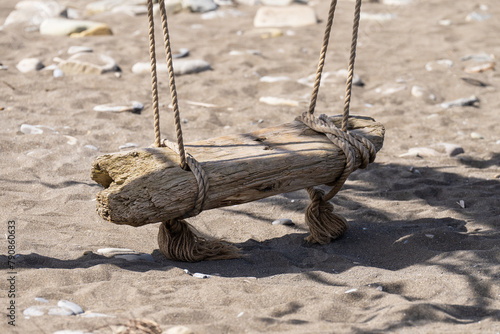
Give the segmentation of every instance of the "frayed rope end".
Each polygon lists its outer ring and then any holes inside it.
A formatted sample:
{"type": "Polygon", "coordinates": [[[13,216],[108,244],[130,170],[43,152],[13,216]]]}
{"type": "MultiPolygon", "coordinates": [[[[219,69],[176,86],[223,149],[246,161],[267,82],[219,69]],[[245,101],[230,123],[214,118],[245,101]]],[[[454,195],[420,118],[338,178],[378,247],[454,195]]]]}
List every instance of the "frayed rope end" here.
{"type": "Polygon", "coordinates": [[[334,208],[330,202],[323,200],[324,192],[318,189],[310,188],[308,189],[311,199],[311,204],[307,207],[306,212],[305,220],[309,227],[310,235],[304,239],[312,243],[326,244],[343,235],[348,228],[348,224],[345,218],[333,212],[334,208]]]}
{"type": "Polygon", "coordinates": [[[217,240],[208,240],[198,236],[194,233],[193,229],[185,220],[179,219],[174,219],[166,222],[162,222],[159,229],[158,239],[159,249],[162,254],[167,258],[171,260],[190,262],[196,262],[206,260],[219,260],[241,258],[240,249],[230,244],[217,240]]]}

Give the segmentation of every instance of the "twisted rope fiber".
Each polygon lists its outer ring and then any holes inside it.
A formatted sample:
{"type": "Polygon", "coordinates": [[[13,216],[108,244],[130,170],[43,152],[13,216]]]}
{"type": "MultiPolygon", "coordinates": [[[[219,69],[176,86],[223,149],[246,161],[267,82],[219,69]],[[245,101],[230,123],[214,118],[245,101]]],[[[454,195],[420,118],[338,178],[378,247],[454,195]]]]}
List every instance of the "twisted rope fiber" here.
{"type": "Polygon", "coordinates": [[[350,102],[351,98],[353,77],[357,43],[359,26],[361,7],[362,0],[356,0],[353,28],[351,48],[346,87],[346,91],[344,103],[344,110],[342,124],[342,131],[347,131],[347,123],[349,115],[350,102]]]}
{"type": "Polygon", "coordinates": [[[180,166],[185,170],[188,168],[186,162],[186,154],[184,146],[182,133],[180,116],[175,80],[172,59],[172,54],[170,44],[170,40],[168,28],[167,17],[164,0],[159,0],[160,10],[163,30],[166,59],[168,69],[169,77],[169,83],[171,94],[172,103],[174,112],[174,119],[176,131],[177,141],[179,149],[179,153],[181,161],[180,166]]]}
{"type": "Polygon", "coordinates": [[[155,141],[154,145],[157,147],[161,147],[161,139],[159,119],[158,96],[158,92],[156,62],[155,39],[154,28],[153,5],[152,0],[148,0],[148,6],[149,36],[149,41],[150,49],[149,47],[151,68],[152,86],[152,94],[154,118],[154,123],[155,141]]]}
{"type": "Polygon", "coordinates": [[[324,65],[330,37],[330,33],[333,25],[334,15],[337,3],[337,0],[332,0],[329,11],[329,15],[328,17],[327,24],[324,35],[323,44],[321,51],[317,70],[316,75],[314,86],[309,107],[309,114],[313,114],[315,110],[321,79],[323,69],[324,65]]]}

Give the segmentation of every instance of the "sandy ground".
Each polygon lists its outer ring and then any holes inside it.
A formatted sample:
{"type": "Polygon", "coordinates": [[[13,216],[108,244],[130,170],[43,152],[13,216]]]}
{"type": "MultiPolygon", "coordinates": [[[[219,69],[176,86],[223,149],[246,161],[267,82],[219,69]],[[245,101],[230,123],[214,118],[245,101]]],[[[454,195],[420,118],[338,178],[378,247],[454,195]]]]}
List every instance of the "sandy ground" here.
{"type": "MultiPolygon", "coordinates": [[[[500,100],[498,71],[468,74],[463,69],[475,63],[460,59],[471,54],[488,53],[500,58],[500,13],[496,1],[417,0],[404,7],[365,2],[363,12],[397,14],[393,21],[362,21],[356,69],[366,86],[354,88],[351,114],[370,116],[386,126],[385,144],[375,163],[352,174],[342,191],[332,200],[337,210],[348,219],[351,227],[343,238],[323,247],[306,243],[307,230],[303,214],[309,200],[305,191],[284,194],[248,204],[207,211],[189,221],[205,235],[226,239],[242,248],[247,257],[235,260],[189,263],[168,261],[157,251],[157,224],[136,228],[105,223],[95,212],[95,195],[101,188],[89,178],[92,159],[102,154],[119,151],[118,147],[132,141],[145,148],[154,142],[149,75],[132,74],[131,65],[148,59],[147,17],[104,13],[85,18],[110,24],[114,35],[79,39],[45,36],[13,26],[0,30],[0,62],[10,68],[0,72],[0,199],[1,235],[8,235],[8,221],[15,221],[16,251],[19,255],[13,268],[7,268],[7,240],[1,241],[0,326],[1,333],[51,333],[64,329],[110,334],[113,326],[138,318],[157,322],[163,331],[180,324],[197,333],[371,333],[384,332],[413,333],[500,333],[500,100]],[[68,47],[82,44],[114,58],[123,71],[119,78],[112,74],[54,78],[51,71],[22,74],[15,67],[22,58],[37,57],[50,66],[54,57],[67,58],[68,47]],[[37,297],[56,305],[59,300],[71,300],[89,313],[103,313],[110,317],[91,318],[53,315],[25,318],[22,311],[38,304],[37,297]],[[152,254],[156,262],[133,262],[97,255],[98,248],[119,247],[152,254]],[[94,112],[95,105],[134,100],[146,104],[142,114],[94,112]],[[13,269],[16,273],[16,327],[7,325],[9,278],[13,269]],[[442,109],[439,103],[475,95],[481,101],[475,106],[442,109]],[[466,22],[466,15],[477,10],[482,3],[493,17],[483,22],[466,22]],[[399,157],[415,147],[434,148],[439,155],[399,157]],[[461,146],[466,152],[450,158],[438,144],[449,143],[461,146]],[[19,130],[22,124],[44,125],[42,135],[24,134],[19,130]],[[420,86],[435,95],[435,101],[411,95],[412,86],[420,86]],[[453,66],[426,71],[426,64],[442,59],[453,60],[453,66]],[[271,226],[273,219],[291,218],[296,226],[271,226]],[[207,279],[197,279],[183,270],[213,275],[207,279]],[[485,86],[472,85],[461,78],[479,79],[485,86]],[[76,144],[70,145],[67,135],[76,138],[76,144]],[[439,20],[451,20],[450,26],[439,24],[439,20]]],[[[169,17],[173,49],[188,48],[192,57],[209,61],[213,70],[176,78],[186,142],[286,123],[306,109],[310,88],[296,81],[315,73],[328,7],[327,0],[311,3],[321,21],[317,26],[283,29],[283,36],[263,39],[252,25],[258,7],[238,6],[244,16],[202,21],[199,14],[184,12],[169,17]],[[261,96],[275,96],[301,101],[300,108],[259,104],[261,96]],[[272,83],[258,82],[261,76],[289,76],[291,81],[272,83]],[[260,54],[229,55],[233,51],[259,50],[260,54]],[[214,104],[213,109],[190,105],[188,101],[214,104]]],[[[353,1],[340,1],[325,71],[336,71],[346,67],[350,37],[353,1]]],[[[344,84],[334,80],[322,86],[317,113],[340,114],[344,84]]],[[[160,77],[163,135],[173,140],[167,77],[160,77]]],[[[14,7],[17,0],[0,3],[0,24],[14,7]]],[[[86,1],[60,1],[82,12],[86,1]]]]}

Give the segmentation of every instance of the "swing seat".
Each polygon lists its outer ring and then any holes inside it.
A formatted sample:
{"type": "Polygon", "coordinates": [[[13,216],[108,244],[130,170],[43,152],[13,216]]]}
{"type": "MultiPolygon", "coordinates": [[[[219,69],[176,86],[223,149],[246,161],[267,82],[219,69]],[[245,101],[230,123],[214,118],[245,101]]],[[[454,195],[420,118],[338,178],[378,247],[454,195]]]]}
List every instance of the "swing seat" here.
{"type": "MultiPolygon", "coordinates": [[[[282,193],[290,192],[318,185],[333,183],[339,178],[346,164],[346,158],[342,150],[334,145],[326,136],[311,129],[298,119],[290,123],[263,129],[251,133],[225,136],[187,144],[186,148],[200,164],[208,177],[209,186],[202,209],[205,210],[250,202],[282,193]]],[[[97,194],[97,211],[102,218],[113,223],[137,226],[166,221],[180,217],[188,218],[197,198],[197,181],[192,172],[179,168],[179,155],[167,147],[153,147],[99,156],[92,165],[91,178],[105,188],[97,194]]],[[[366,137],[374,146],[377,151],[382,148],[385,131],[383,125],[367,117],[351,116],[348,121],[348,129],[350,133],[366,137]]],[[[328,118],[340,127],[341,115],[328,118]]],[[[355,151],[356,157],[355,169],[361,165],[360,153],[355,151]]]]}

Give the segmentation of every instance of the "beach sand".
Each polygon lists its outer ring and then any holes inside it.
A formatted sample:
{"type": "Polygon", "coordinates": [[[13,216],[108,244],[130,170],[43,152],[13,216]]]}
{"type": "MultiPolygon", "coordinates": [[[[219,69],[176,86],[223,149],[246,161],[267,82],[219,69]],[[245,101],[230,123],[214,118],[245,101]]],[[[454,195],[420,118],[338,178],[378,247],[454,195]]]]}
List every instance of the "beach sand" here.
{"type": "MultiPolygon", "coordinates": [[[[137,228],[109,223],[97,216],[95,196],[102,188],[90,179],[91,164],[97,156],[118,151],[126,142],[148,148],[154,141],[150,75],[131,73],[135,62],[149,62],[147,17],[107,12],[85,17],[86,0],[58,1],[77,10],[82,18],[110,25],[114,35],[79,38],[42,35],[17,24],[0,29],[0,62],[9,69],[0,71],[0,214],[1,220],[0,291],[0,333],[52,333],[64,329],[95,333],[111,333],[135,318],[155,321],[163,331],[183,325],[195,333],[379,333],[500,333],[500,75],[493,69],[471,74],[463,69],[483,63],[462,58],[483,53],[500,57],[500,11],[495,1],[419,0],[400,6],[365,1],[362,12],[395,15],[388,21],[361,20],[355,71],[366,85],[353,87],[351,114],[372,117],[386,126],[385,145],[369,168],[354,172],[332,203],[351,225],[345,236],[327,245],[311,245],[303,240],[309,234],[303,216],[310,199],[304,190],[275,196],[247,204],[206,211],[188,221],[207,237],[223,238],[241,248],[245,257],[233,260],[186,263],[167,260],[157,249],[158,223],[137,228]],[[53,76],[52,70],[21,73],[15,67],[24,58],[38,57],[48,67],[55,57],[67,59],[69,46],[86,46],[114,58],[123,72],[119,74],[53,76]],[[28,307],[55,307],[63,299],[83,307],[84,315],[58,315],[24,316],[28,307]],[[125,248],[153,255],[154,261],[130,261],[98,255],[97,250],[108,247],[125,248]],[[142,113],[93,111],[94,106],[110,103],[119,104],[136,100],[146,105],[142,113]],[[15,221],[16,262],[8,268],[8,221],[15,221]],[[472,96],[480,99],[474,106],[442,108],[441,103],[472,96]],[[25,134],[20,130],[22,124],[41,125],[42,134],[25,134]],[[474,11],[492,16],[484,21],[466,21],[466,16],[474,11]],[[465,152],[451,157],[442,143],[458,145],[465,152]],[[8,325],[11,300],[15,302],[15,327],[8,325]],[[295,226],[271,225],[272,220],[290,218],[295,226]],[[15,298],[8,297],[11,276],[15,277],[15,298]],[[202,280],[185,272],[212,275],[202,280]],[[407,154],[411,148],[428,148],[417,154],[407,154]]],[[[220,7],[217,12],[226,14],[224,18],[202,19],[201,14],[185,11],[169,16],[172,50],[190,49],[189,59],[204,59],[213,69],[176,78],[185,142],[190,142],[287,123],[306,110],[312,87],[296,82],[315,73],[329,4],[326,0],[310,2],[320,21],[317,25],[281,29],[282,36],[262,38],[263,32],[252,25],[259,6],[220,7]],[[266,95],[299,101],[299,107],[273,106],[258,101],[266,95]],[[287,76],[291,80],[272,83],[260,82],[262,76],[287,76]],[[213,106],[198,106],[193,101],[213,106]]],[[[354,1],[339,1],[325,71],[332,72],[347,68],[354,1]]],[[[320,91],[316,113],[339,114],[343,111],[344,80],[329,76],[320,91]]],[[[161,130],[164,138],[175,139],[167,76],[160,73],[161,130]]],[[[17,0],[0,3],[0,24],[13,9],[17,0]]],[[[163,61],[160,24],[157,16],[157,55],[163,61]]]]}

